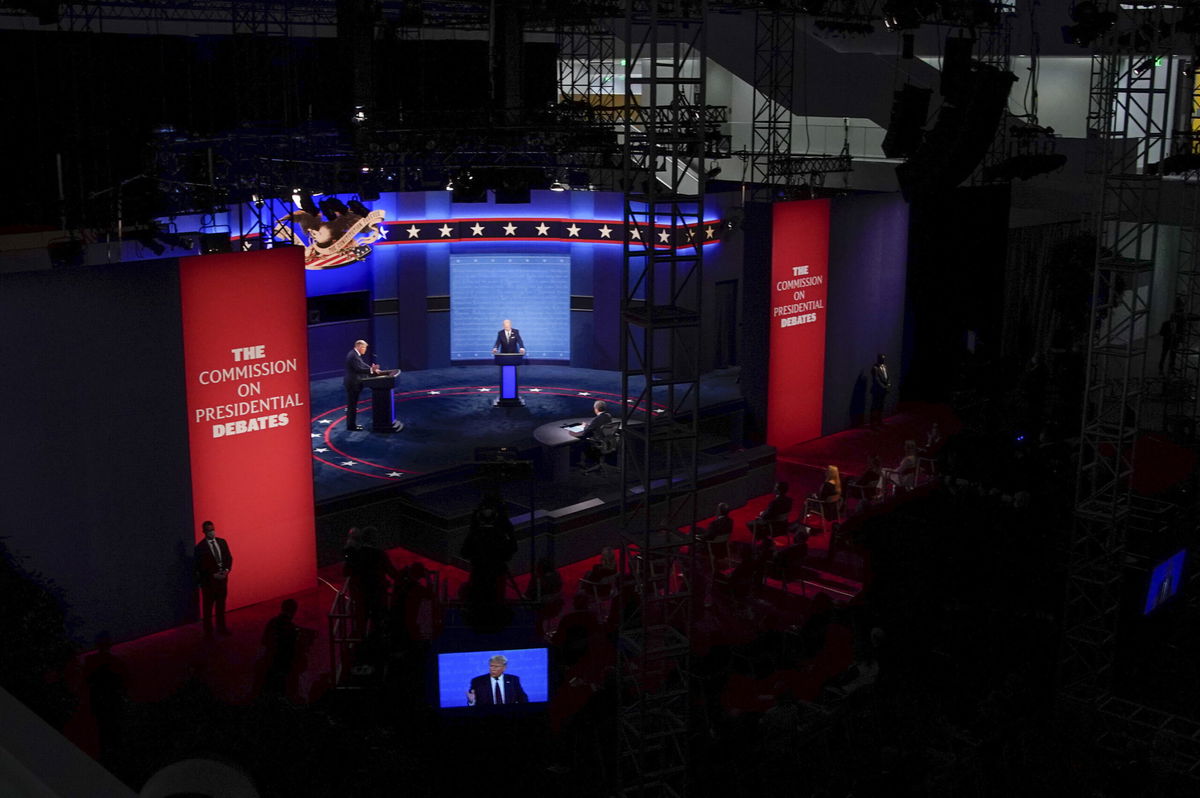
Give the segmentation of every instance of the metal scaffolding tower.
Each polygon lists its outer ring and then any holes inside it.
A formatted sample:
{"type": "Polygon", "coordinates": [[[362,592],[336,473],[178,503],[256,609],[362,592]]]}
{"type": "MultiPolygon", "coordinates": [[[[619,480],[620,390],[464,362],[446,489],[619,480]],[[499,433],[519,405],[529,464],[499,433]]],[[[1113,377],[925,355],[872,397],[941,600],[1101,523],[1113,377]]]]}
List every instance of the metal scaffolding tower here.
{"type": "MultiPolygon", "coordinates": [[[[1200,439],[1197,435],[1197,420],[1200,415],[1200,322],[1200,244],[1200,172],[1190,170],[1184,174],[1181,208],[1182,212],[1176,278],[1169,312],[1176,339],[1174,356],[1164,365],[1164,427],[1178,441],[1194,444],[1200,439]]],[[[1176,133],[1176,155],[1193,160],[1200,151],[1200,69],[1193,61],[1183,73],[1181,90],[1178,94],[1183,112],[1175,116],[1182,122],[1176,133]]],[[[1194,43],[1191,52],[1196,52],[1194,43]]]]}
{"type": "Polygon", "coordinates": [[[1060,678],[1063,697],[1094,705],[1110,693],[1118,621],[1122,562],[1133,511],[1131,482],[1134,449],[1146,380],[1149,309],[1158,239],[1162,178],[1147,166],[1162,159],[1172,129],[1169,84],[1176,65],[1170,49],[1170,25],[1160,27],[1167,9],[1106,3],[1116,21],[1093,58],[1088,126],[1101,148],[1102,182],[1096,228],[1098,242],[1094,275],[1073,530],[1070,541],[1060,678]]]}
{"type": "Polygon", "coordinates": [[[790,159],[792,151],[792,111],[794,79],[796,11],[787,9],[782,5],[759,9],[755,13],[755,53],[753,79],[752,135],[750,159],[751,176],[757,200],[769,200],[774,197],[776,187],[787,182],[780,162],[790,159]]]}
{"type": "Polygon", "coordinates": [[[618,778],[621,795],[678,796],[687,793],[690,695],[689,660],[694,551],[675,530],[690,530],[696,521],[702,273],[702,256],[706,139],[712,135],[705,100],[705,0],[626,0],[623,137],[626,236],[623,257],[620,357],[622,376],[622,571],[637,593],[619,599],[618,672],[621,679],[618,718],[618,778]]]}
{"type": "Polygon", "coordinates": [[[616,105],[615,39],[612,32],[600,24],[590,5],[574,6],[569,9],[563,9],[558,19],[555,33],[559,51],[559,100],[585,102],[610,112],[616,105]]]}

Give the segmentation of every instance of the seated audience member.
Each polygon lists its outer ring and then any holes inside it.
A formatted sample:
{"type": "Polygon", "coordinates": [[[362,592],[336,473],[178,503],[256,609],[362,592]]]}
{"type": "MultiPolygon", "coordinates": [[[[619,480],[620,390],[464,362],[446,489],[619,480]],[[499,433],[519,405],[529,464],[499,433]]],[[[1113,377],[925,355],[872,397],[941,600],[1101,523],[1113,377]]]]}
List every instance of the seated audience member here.
{"type": "Polygon", "coordinates": [[[716,516],[707,528],[699,528],[695,536],[697,540],[708,541],[723,539],[727,539],[731,536],[733,529],[733,520],[728,516],[730,509],[727,503],[718,503],[716,516]]]}
{"type": "Polygon", "coordinates": [[[891,479],[898,489],[910,490],[915,486],[917,470],[917,448],[914,440],[906,440],[904,446],[904,456],[891,475],[891,479]]]}
{"type": "Polygon", "coordinates": [[[853,480],[853,484],[861,490],[861,496],[864,502],[875,502],[880,497],[880,482],[882,478],[882,468],[880,458],[872,454],[868,459],[868,466],[861,475],[853,480]]]}
{"type": "Polygon", "coordinates": [[[821,502],[821,519],[823,528],[839,519],[838,510],[842,495],[842,491],[840,475],[836,466],[830,465],[826,468],[824,480],[817,493],[811,496],[821,502]]]}
{"type": "Polygon", "coordinates": [[[757,540],[769,537],[773,523],[786,521],[792,508],[792,498],[787,496],[788,488],[788,483],[780,481],[776,483],[774,496],[763,511],[754,519],[748,522],[748,526],[753,536],[757,540]]]}
{"type": "MultiPolygon", "coordinates": [[[[618,571],[615,552],[612,547],[607,546],[602,549],[599,561],[581,576],[577,591],[582,592],[586,589],[587,583],[598,584],[602,583],[616,575],[618,571]]],[[[607,586],[600,598],[606,597],[611,590],[611,586],[607,586]]]]}

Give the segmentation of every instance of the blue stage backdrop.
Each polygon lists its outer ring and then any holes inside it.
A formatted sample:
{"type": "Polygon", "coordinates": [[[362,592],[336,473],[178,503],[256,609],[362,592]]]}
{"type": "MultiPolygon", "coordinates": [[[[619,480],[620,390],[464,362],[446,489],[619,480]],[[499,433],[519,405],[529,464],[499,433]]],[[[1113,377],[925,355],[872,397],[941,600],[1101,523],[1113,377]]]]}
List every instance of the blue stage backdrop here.
{"type": "Polygon", "coordinates": [[[518,329],[526,346],[528,358],[570,360],[570,326],[571,260],[569,255],[490,254],[470,255],[451,254],[450,259],[451,360],[473,360],[490,358],[492,346],[504,319],[511,319],[514,327],[518,329]]]}

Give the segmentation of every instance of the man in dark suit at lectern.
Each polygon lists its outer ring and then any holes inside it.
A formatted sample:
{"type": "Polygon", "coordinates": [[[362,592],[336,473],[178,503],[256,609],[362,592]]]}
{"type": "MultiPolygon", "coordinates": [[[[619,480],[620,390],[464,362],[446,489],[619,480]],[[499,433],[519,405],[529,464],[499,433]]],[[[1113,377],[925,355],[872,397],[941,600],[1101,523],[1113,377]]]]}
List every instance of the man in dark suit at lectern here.
{"type": "Polygon", "coordinates": [[[506,319],[503,322],[503,327],[498,333],[492,352],[496,354],[525,354],[525,348],[519,330],[513,328],[510,320],[506,319]]]}
{"type": "Polygon", "coordinates": [[[348,431],[362,431],[363,427],[357,425],[357,405],[362,389],[362,379],[378,373],[378,366],[374,364],[369,364],[363,359],[369,344],[363,340],[357,340],[346,357],[344,384],[347,400],[347,406],[346,427],[348,431]]]}

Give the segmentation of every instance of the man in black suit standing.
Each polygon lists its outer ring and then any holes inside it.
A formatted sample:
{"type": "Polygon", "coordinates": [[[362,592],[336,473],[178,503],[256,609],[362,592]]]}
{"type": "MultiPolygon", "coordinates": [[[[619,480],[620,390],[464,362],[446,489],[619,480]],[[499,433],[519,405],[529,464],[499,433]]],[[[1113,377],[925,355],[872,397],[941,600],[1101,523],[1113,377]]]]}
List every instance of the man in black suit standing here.
{"type": "Polygon", "coordinates": [[[228,586],[228,576],[233,566],[233,558],[226,540],[215,536],[215,524],[211,521],[203,521],[202,528],[205,539],[196,545],[194,555],[195,576],[201,592],[204,632],[206,637],[213,637],[213,610],[215,605],[217,631],[223,635],[231,634],[225,623],[225,611],[228,586]]]}
{"type": "Polygon", "coordinates": [[[871,368],[871,398],[870,427],[881,427],[885,401],[891,385],[886,362],[886,354],[879,353],[875,364],[871,368]]]}
{"type": "Polygon", "coordinates": [[[492,350],[493,354],[525,354],[525,348],[519,330],[513,328],[510,320],[504,319],[502,329],[498,331],[497,338],[492,350]]]}
{"type": "Polygon", "coordinates": [[[363,340],[358,340],[346,356],[344,384],[347,398],[347,406],[346,427],[348,431],[361,431],[365,429],[357,424],[357,405],[362,389],[362,379],[377,374],[379,370],[377,364],[369,364],[363,359],[369,344],[363,340]]]}
{"type": "Polygon", "coordinates": [[[468,706],[495,706],[528,703],[528,697],[521,686],[519,677],[505,673],[507,665],[507,657],[498,654],[489,658],[489,673],[472,678],[467,694],[468,706]]]}

